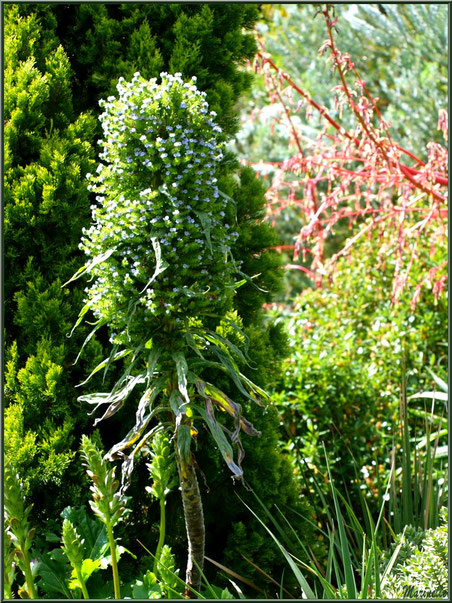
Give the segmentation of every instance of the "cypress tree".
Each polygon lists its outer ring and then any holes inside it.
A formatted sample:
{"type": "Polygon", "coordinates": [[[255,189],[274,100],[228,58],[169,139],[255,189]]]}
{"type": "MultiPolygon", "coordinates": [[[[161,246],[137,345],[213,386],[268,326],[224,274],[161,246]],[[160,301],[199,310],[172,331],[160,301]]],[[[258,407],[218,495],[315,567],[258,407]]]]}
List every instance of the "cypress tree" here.
{"type": "MultiPolygon", "coordinates": [[[[83,176],[93,163],[93,151],[87,139],[94,132],[95,120],[87,115],[74,116],[71,99],[71,70],[67,56],[54,34],[55,22],[50,20],[48,30],[42,30],[36,15],[21,16],[18,5],[6,5],[5,11],[5,206],[5,315],[7,352],[6,374],[5,455],[23,478],[29,494],[35,501],[36,514],[48,514],[68,503],[80,501],[85,496],[79,484],[82,473],[74,461],[74,429],[84,429],[88,424],[86,414],[77,402],[73,384],[83,373],[78,371],[70,376],[64,367],[69,366],[80,343],[81,334],[72,342],[65,338],[75,315],[73,305],[81,299],[80,290],[75,288],[71,295],[61,290],[61,285],[77,264],[77,247],[81,228],[88,218],[89,196],[83,176]],[[60,489],[64,481],[68,488],[60,489]]],[[[85,358],[89,364],[97,360],[99,344],[92,342],[87,349],[85,358]]]]}

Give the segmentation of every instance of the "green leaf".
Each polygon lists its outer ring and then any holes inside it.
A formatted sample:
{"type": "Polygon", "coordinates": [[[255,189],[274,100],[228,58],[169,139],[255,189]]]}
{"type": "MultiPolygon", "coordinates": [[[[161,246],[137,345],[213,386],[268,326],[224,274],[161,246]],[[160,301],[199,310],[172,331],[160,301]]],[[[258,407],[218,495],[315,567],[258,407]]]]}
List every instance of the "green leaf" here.
{"type": "Polygon", "coordinates": [[[148,382],[149,382],[153,379],[154,371],[155,371],[160,354],[160,350],[156,349],[151,349],[148,359],[147,364],[147,374],[146,372],[148,382]]]}
{"type": "Polygon", "coordinates": [[[94,328],[89,334],[84,341],[76,358],[73,364],[75,365],[78,361],[84,348],[98,330],[107,323],[107,319],[98,320],[94,328]]]}
{"type": "Polygon", "coordinates": [[[227,465],[237,478],[241,478],[243,474],[242,469],[233,461],[233,450],[231,445],[228,441],[221,427],[215,419],[212,403],[208,399],[206,402],[206,409],[196,405],[194,407],[204,419],[227,465]]]}
{"type": "Polygon", "coordinates": [[[103,558],[109,549],[108,540],[105,525],[96,519],[91,519],[87,512],[85,507],[76,508],[72,507],[66,507],[61,514],[64,519],[70,520],[73,524],[77,526],[77,531],[83,541],[82,545],[83,559],[89,558],[94,560],[103,558]]]}
{"type": "Polygon", "coordinates": [[[177,430],[177,443],[179,454],[184,461],[189,462],[190,457],[191,434],[189,425],[181,424],[177,430]]]}
{"type": "Polygon", "coordinates": [[[206,240],[209,251],[213,253],[210,235],[210,231],[212,224],[211,220],[208,214],[204,212],[195,211],[195,213],[199,219],[201,223],[206,240]]]}
{"type": "Polygon", "coordinates": [[[87,313],[91,306],[91,302],[89,302],[85,304],[80,312],[76,322],[67,336],[69,338],[71,337],[74,331],[81,322],[82,321],[85,314],[87,313]]]}
{"type": "Polygon", "coordinates": [[[176,364],[177,373],[178,377],[178,387],[180,392],[188,405],[190,402],[187,389],[187,375],[188,369],[186,360],[184,354],[181,352],[175,352],[172,356],[176,364]]]}
{"type": "Polygon", "coordinates": [[[345,580],[348,598],[352,599],[356,599],[357,592],[352,562],[351,559],[349,546],[342,517],[339,506],[334,485],[331,474],[327,455],[325,450],[325,456],[329,478],[332,484],[332,491],[333,499],[340,537],[341,557],[345,575],[345,580]]]}
{"type": "Polygon", "coordinates": [[[442,391],[446,393],[448,392],[448,384],[434,373],[433,372],[432,370],[427,367],[428,372],[430,373],[435,382],[442,391]]]}
{"type": "Polygon", "coordinates": [[[241,498],[237,495],[241,501],[261,524],[266,530],[275,542],[287,561],[293,572],[300,586],[304,592],[306,598],[311,599],[318,599],[314,593],[309,586],[305,578],[295,563],[291,556],[266,525],[254,512],[241,498]]]}
{"type": "Polygon", "coordinates": [[[204,336],[207,340],[221,348],[225,352],[229,354],[231,352],[237,356],[243,363],[246,363],[246,359],[242,351],[234,344],[224,337],[215,332],[209,331],[204,336]]]}
{"type": "Polygon", "coordinates": [[[430,391],[426,391],[412,395],[407,398],[408,400],[412,399],[421,398],[426,398],[434,400],[439,400],[447,402],[448,400],[448,395],[446,392],[430,391]]]}
{"type": "Polygon", "coordinates": [[[66,282],[62,286],[62,288],[74,281],[78,279],[83,273],[88,272],[97,265],[103,262],[107,259],[116,251],[116,246],[99,255],[94,257],[92,260],[82,267],[78,269],[76,273],[66,282]]]}
{"type": "Polygon", "coordinates": [[[114,414],[122,407],[126,399],[136,386],[144,381],[144,376],[140,374],[133,377],[131,377],[121,389],[108,393],[101,392],[93,394],[85,395],[78,397],[78,401],[96,405],[91,414],[95,412],[100,405],[105,404],[110,404],[103,415],[94,421],[94,427],[101,421],[112,416],[114,414]]]}
{"type": "MultiPolygon", "coordinates": [[[[119,561],[122,555],[125,553],[129,554],[133,559],[137,559],[136,555],[129,550],[125,547],[116,543],[115,550],[116,560],[119,561]]],[[[112,557],[109,551],[109,554],[105,555],[100,560],[101,569],[105,569],[112,565],[112,557]]]]}
{"type": "Polygon", "coordinates": [[[152,276],[140,293],[140,296],[145,292],[159,274],[163,272],[169,265],[162,259],[161,254],[161,249],[159,241],[156,237],[151,237],[151,242],[154,250],[156,266],[154,272],[152,276]]]}
{"type": "Polygon", "coordinates": [[[179,391],[173,390],[170,395],[169,399],[171,408],[177,419],[181,414],[183,414],[183,410],[185,403],[181,396],[179,391]]]}
{"type": "Polygon", "coordinates": [[[144,576],[142,580],[137,580],[132,586],[132,590],[133,598],[138,599],[159,599],[164,596],[164,592],[162,588],[158,582],[156,577],[153,573],[148,570],[144,576]]]}
{"type": "Polygon", "coordinates": [[[99,559],[93,560],[89,558],[83,560],[81,568],[82,579],[86,582],[91,575],[101,567],[101,560],[99,559]]]}
{"type": "Polygon", "coordinates": [[[33,553],[33,555],[39,557],[39,564],[37,569],[37,573],[40,578],[36,584],[40,592],[43,592],[50,595],[61,594],[65,598],[69,599],[73,598],[71,593],[67,585],[70,576],[71,568],[69,563],[62,550],[59,548],[48,553],[38,554],[33,553]]]}
{"type": "Polygon", "coordinates": [[[236,403],[220,390],[211,384],[206,382],[202,382],[200,379],[196,378],[195,383],[200,394],[205,398],[210,398],[224,411],[229,413],[236,421],[237,426],[241,427],[243,431],[249,435],[253,436],[262,435],[248,420],[243,417],[241,413],[241,406],[236,403]]]}
{"type": "Polygon", "coordinates": [[[90,374],[86,379],[76,387],[80,387],[84,385],[99,371],[103,368],[107,368],[111,363],[123,358],[131,353],[131,350],[122,350],[118,352],[114,352],[117,346],[114,346],[113,350],[109,357],[102,361],[90,374]]]}

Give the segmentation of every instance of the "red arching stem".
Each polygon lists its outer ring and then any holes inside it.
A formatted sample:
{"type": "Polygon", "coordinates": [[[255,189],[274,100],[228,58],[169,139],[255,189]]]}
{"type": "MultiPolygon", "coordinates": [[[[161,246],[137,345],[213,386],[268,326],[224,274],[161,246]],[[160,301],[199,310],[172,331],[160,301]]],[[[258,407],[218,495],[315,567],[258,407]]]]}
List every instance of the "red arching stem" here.
{"type": "MultiPolygon", "coordinates": [[[[261,59],[263,64],[267,63],[275,70],[279,72],[280,76],[284,80],[314,107],[318,111],[322,114],[325,119],[339,132],[359,147],[360,140],[353,136],[335,121],[327,112],[326,108],[321,106],[304,91],[284,72],[278,68],[271,58],[265,55],[261,52],[256,53],[261,59]]],[[[415,186],[427,194],[432,195],[440,201],[445,201],[444,196],[434,190],[428,189],[412,178],[411,174],[413,173],[414,168],[409,167],[397,161],[397,164],[404,176],[415,186]]],[[[448,178],[435,174],[435,182],[442,185],[448,185],[448,178]]],[[[424,164],[421,160],[408,151],[402,148],[397,146],[397,148],[414,159],[417,163],[424,164]]],[[[363,119],[358,114],[360,121],[363,119]]],[[[343,75],[339,69],[339,73],[343,75]]]]}
{"type": "Polygon", "coordinates": [[[277,86],[276,85],[273,76],[271,76],[271,80],[273,88],[285,110],[286,116],[290,125],[294,139],[301,157],[304,157],[304,153],[300,142],[298,134],[294,125],[291,118],[289,109],[286,104],[283,100],[277,86]]]}

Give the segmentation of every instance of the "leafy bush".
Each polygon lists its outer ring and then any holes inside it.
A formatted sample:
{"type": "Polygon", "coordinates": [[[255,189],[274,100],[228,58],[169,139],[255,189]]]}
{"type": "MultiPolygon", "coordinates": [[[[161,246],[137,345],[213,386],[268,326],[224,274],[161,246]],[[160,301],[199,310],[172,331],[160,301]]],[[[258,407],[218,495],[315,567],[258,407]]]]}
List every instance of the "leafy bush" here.
{"type": "MultiPolygon", "coordinates": [[[[447,508],[442,508],[442,525],[435,529],[431,529],[424,532],[417,532],[410,538],[407,532],[400,552],[382,593],[384,599],[447,599],[448,595],[449,575],[448,566],[448,535],[447,508]]],[[[398,535],[398,542],[402,542],[402,537],[398,535]]]]}
{"type": "MultiPolygon", "coordinates": [[[[389,463],[389,450],[396,431],[400,390],[405,371],[407,395],[414,394],[429,384],[431,378],[425,367],[429,365],[444,378],[446,357],[443,325],[446,319],[447,307],[446,299],[439,300],[437,304],[425,294],[415,314],[403,300],[394,307],[386,295],[392,279],[392,259],[379,257],[372,238],[358,246],[359,255],[340,262],[330,285],[320,290],[307,290],[295,300],[293,310],[279,315],[287,326],[291,356],[283,364],[283,375],[274,398],[283,416],[286,440],[295,455],[320,469],[321,475],[327,476],[320,443],[325,442],[331,460],[332,472],[338,486],[353,481],[356,469],[362,470],[375,494],[380,474],[384,475],[389,463]]],[[[416,423],[416,409],[423,410],[423,403],[411,400],[408,409],[411,425],[416,423]]]]}
{"type": "MultiPolygon", "coordinates": [[[[71,502],[76,503],[83,499],[83,479],[73,459],[74,431],[87,425],[86,415],[77,404],[73,386],[83,370],[74,372],[71,379],[62,367],[70,363],[81,341],[78,335],[71,343],[65,337],[74,318],[73,303],[80,299],[80,291],[74,290],[72,300],[61,289],[61,284],[75,270],[79,232],[88,215],[88,194],[82,174],[92,166],[93,151],[86,139],[93,133],[94,119],[86,115],[74,116],[71,99],[71,73],[68,57],[54,35],[55,22],[43,31],[32,9],[26,17],[19,14],[23,7],[11,4],[5,11],[5,80],[7,91],[5,98],[5,234],[6,245],[5,266],[8,276],[5,282],[5,304],[7,356],[5,431],[7,459],[21,476],[24,486],[36,503],[31,515],[43,519],[44,508],[50,514],[71,502]]],[[[96,362],[100,344],[91,341],[83,361],[96,362]]]]}

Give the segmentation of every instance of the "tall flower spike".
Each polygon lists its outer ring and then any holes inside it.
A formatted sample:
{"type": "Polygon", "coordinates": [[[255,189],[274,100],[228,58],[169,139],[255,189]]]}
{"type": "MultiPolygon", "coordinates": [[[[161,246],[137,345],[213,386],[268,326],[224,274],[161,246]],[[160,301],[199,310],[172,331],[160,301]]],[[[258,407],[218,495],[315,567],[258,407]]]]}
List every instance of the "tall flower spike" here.
{"type": "MultiPolygon", "coordinates": [[[[144,385],[144,392],[138,401],[135,424],[121,441],[114,445],[107,455],[108,460],[123,460],[121,493],[128,487],[136,456],[148,440],[162,426],[161,413],[170,418],[169,428],[174,432],[175,451],[188,537],[187,597],[200,586],[205,536],[201,498],[195,470],[192,443],[198,432],[193,421],[204,421],[233,475],[239,479],[243,473],[240,464],[243,454],[238,438],[240,428],[249,434],[258,434],[241,415],[241,407],[203,378],[204,374],[226,373],[243,395],[256,402],[267,395],[240,372],[236,359],[244,360],[243,352],[214,330],[230,309],[235,288],[251,279],[234,280],[237,270],[229,245],[238,235],[234,231],[235,211],[233,201],[217,188],[222,169],[224,140],[221,129],[214,121],[215,114],[209,112],[204,93],[197,90],[194,79],[185,83],[180,75],[161,74],[161,84],[155,79],[147,81],[136,72],[131,83],[118,82],[119,96],[102,101],[103,151],[96,175],[89,175],[91,189],[96,192],[99,205],[93,209],[93,224],[86,232],[81,245],[90,259],[73,279],[88,271],[92,278],[77,325],[90,308],[98,320],[91,335],[104,324],[109,324],[113,346],[111,356],[94,369],[93,373],[125,355],[131,356],[123,374],[111,392],[81,396],[78,400],[107,408],[99,421],[117,412],[134,389],[144,385]],[[232,415],[235,425],[234,433],[216,420],[214,405],[232,415]],[[237,464],[231,443],[239,446],[237,464]]],[[[160,497],[162,518],[165,500],[160,497]]],[[[161,554],[162,538],[155,559],[161,554]]]]}
{"type": "Polygon", "coordinates": [[[184,84],[179,74],[172,76],[162,72],[160,85],[155,79],[148,81],[135,74],[132,83],[118,82],[119,98],[110,97],[101,103],[105,111],[101,117],[104,132],[102,160],[95,175],[89,174],[90,188],[97,193],[99,204],[93,211],[93,225],[86,231],[81,246],[91,260],[85,267],[91,274],[93,283],[86,291],[86,302],[98,319],[111,325],[111,343],[128,344],[163,320],[182,324],[184,317],[210,312],[220,314],[228,307],[232,292],[223,286],[232,280],[233,264],[225,261],[230,251],[228,243],[238,236],[229,225],[222,222],[223,212],[230,201],[219,192],[215,175],[224,152],[221,130],[213,121],[214,113],[209,114],[205,93],[198,91],[193,80],[184,84]]]}

